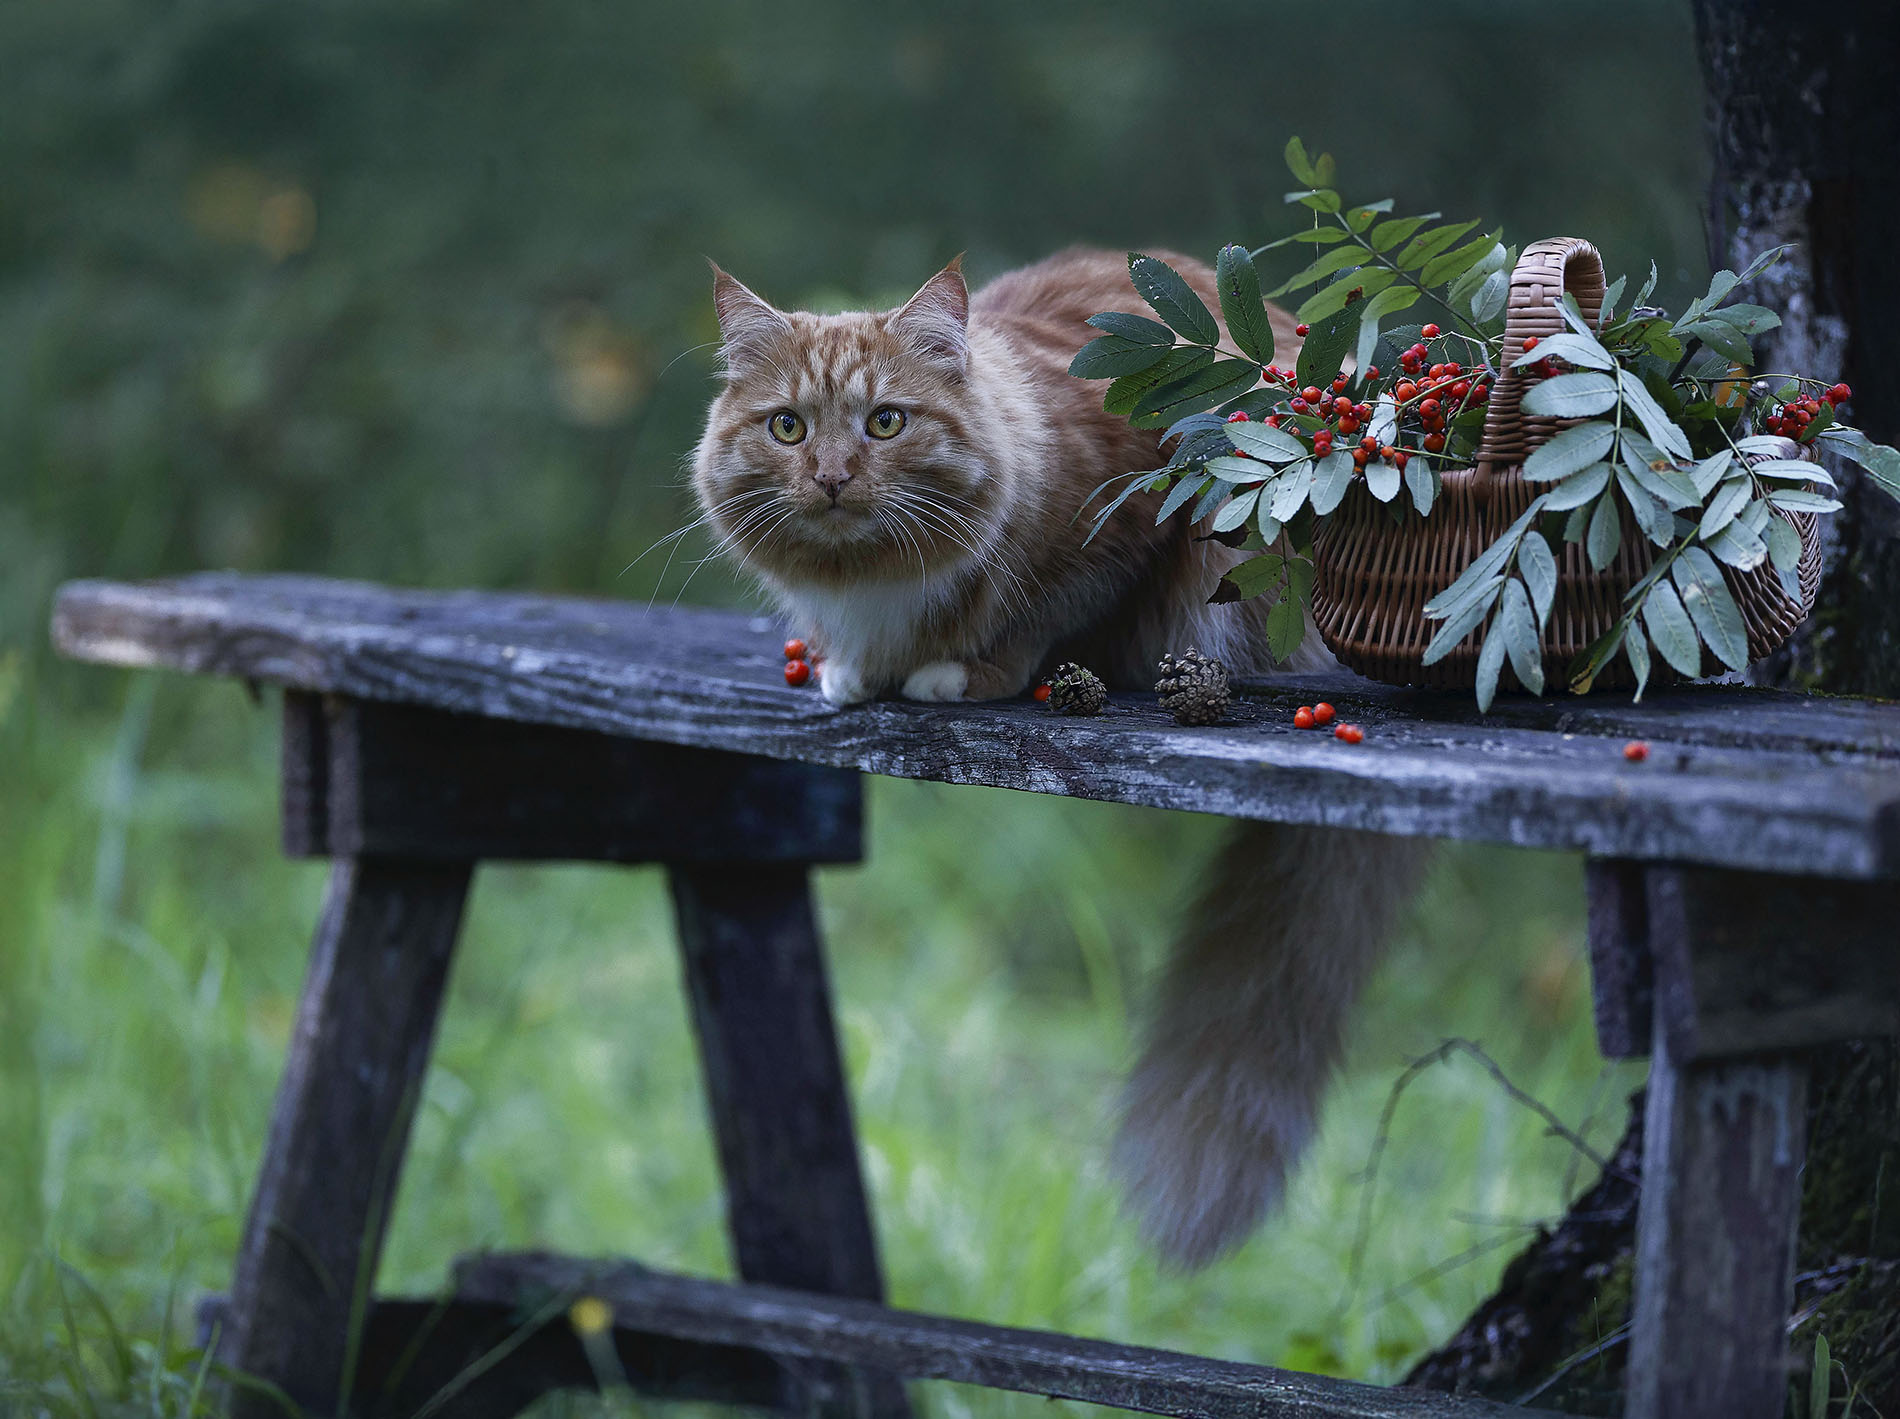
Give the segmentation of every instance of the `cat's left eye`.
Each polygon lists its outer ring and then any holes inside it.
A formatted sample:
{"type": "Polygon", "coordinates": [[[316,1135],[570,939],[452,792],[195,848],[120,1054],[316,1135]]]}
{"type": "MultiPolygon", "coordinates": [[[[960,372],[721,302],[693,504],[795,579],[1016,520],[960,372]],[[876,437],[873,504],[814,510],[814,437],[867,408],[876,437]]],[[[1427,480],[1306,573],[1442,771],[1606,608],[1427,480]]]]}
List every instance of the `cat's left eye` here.
{"type": "Polygon", "coordinates": [[[866,424],[867,432],[877,439],[891,439],[905,427],[906,417],[902,410],[889,406],[881,406],[872,412],[866,424]]]}

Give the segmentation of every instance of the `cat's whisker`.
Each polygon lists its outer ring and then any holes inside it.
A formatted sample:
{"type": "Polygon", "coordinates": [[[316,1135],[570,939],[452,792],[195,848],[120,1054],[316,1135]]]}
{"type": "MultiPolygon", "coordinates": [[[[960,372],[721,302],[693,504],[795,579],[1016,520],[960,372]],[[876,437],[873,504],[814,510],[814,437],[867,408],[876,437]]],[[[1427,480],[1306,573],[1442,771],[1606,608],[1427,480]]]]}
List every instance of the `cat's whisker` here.
{"type": "Polygon", "coordinates": [[[1028,612],[1028,591],[1017,572],[999,557],[972,520],[936,502],[928,495],[914,489],[895,489],[893,501],[905,508],[918,526],[930,529],[952,541],[969,553],[974,566],[983,573],[1000,600],[1007,608],[1028,612]],[[994,574],[997,570],[1009,579],[1008,587],[998,583],[994,574]]]}
{"type": "MultiPolygon", "coordinates": [[[[618,575],[623,576],[641,561],[660,547],[683,537],[747,500],[762,497],[777,497],[776,489],[760,488],[736,494],[708,508],[692,521],[658,538],[646,549],[626,565],[618,575]]],[[[663,582],[665,571],[664,567],[660,578],[663,582]]]]}
{"type": "MultiPolygon", "coordinates": [[[[679,538],[684,533],[711,520],[731,506],[763,495],[766,499],[763,509],[767,511],[777,502],[779,495],[775,489],[763,488],[736,494],[716,504],[702,517],[673,535],[673,545],[655,583],[655,596],[662,589],[681,542],[679,538]]],[[[696,562],[672,604],[676,606],[697,570],[709,557],[696,562]]],[[[747,511],[732,535],[736,535],[761,509],[754,508],[747,511]]],[[[650,597],[647,604],[650,610],[654,600],[650,597]]]]}
{"type": "Polygon", "coordinates": [[[955,525],[925,520],[926,516],[950,516],[948,509],[932,508],[927,499],[900,497],[892,499],[920,529],[931,535],[945,537],[969,553],[971,567],[983,576],[1000,603],[1007,609],[1028,614],[1030,609],[1019,576],[990,550],[965,540],[962,536],[946,527],[955,525]],[[998,582],[995,574],[999,570],[1009,579],[1009,585],[998,582]]]}
{"type": "Polygon", "coordinates": [[[922,546],[896,516],[889,513],[882,507],[873,507],[874,516],[880,525],[894,532],[908,544],[917,557],[920,574],[920,586],[928,597],[929,576],[922,546]]]}
{"type": "MultiPolygon", "coordinates": [[[[775,501],[762,510],[755,510],[727,537],[723,539],[720,547],[706,557],[697,560],[677,593],[672,604],[676,607],[698,571],[708,562],[725,553],[734,553],[742,568],[752,560],[737,539],[757,521],[770,516],[777,508],[778,500],[775,494],[775,501]]],[[[766,541],[799,513],[797,505],[788,505],[766,532],[766,541]]],[[[763,550],[766,542],[762,541],[757,550],[763,550]]]]}

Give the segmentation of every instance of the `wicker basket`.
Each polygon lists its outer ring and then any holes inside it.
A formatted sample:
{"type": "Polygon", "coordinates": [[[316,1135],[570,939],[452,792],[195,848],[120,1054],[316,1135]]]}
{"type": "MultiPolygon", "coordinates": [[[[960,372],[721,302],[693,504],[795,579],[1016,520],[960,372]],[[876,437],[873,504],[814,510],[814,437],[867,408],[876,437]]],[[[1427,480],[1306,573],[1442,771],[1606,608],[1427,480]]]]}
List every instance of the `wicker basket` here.
{"type": "MultiPolygon", "coordinates": [[[[1359,481],[1316,535],[1313,613],[1322,640],[1343,665],[1386,683],[1445,688],[1472,688],[1487,621],[1433,666],[1422,665],[1424,651],[1441,624],[1424,618],[1422,609],[1522,514],[1541,489],[1520,476],[1524,459],[1558,430],[1578,421],[1528,416],[1519,407],[1528,382],[1524,372],[1508,368],[1496,379],[1474,468],[1442,474],[1442,494],[1427,518],[1418,515],[1406,497],[1381,505],[1359,481]]],[[[1542,642],[1546,685],[1563,686],[1572,661],[1610,628],[1621,611],[1624,595],[1649,567],[1656,551],[1624,508],[1621,547],[1610,567],[1594,571],[1577,543],[1557,547],[1558,583],[1542,642]]],[[[1555,302],[1567,289],[1593,324],[1599,319],[1606,290],[1600,255],[1587,241],[1562,237],[1527,246],[1513,273],[1505,329],[1506,353],[1520,348],[1525,337],[1554,335],[1565,328],[1555,302]]],[[[1787,641],[1811,609],[1821,574],[1813,514],[1788,516],[1802,537],[1801,605],[1790,603],[1771,564],[1746,572],[1722,568],[1746,623],[1750,660],[1763,658],[1787,641]]],[[[1595,680],[1600,687],[1630,686],[1635,679],[1620,654],[1595,680]]],[[[1652,680],[1673,678],[1660,655],[1653,662],[1652,680]]],[[[1703,673],[1716,674],[1724,668],[1704,649],[1703,673]]],[[[1503,684],[1518,685],[1507,663],[1503,684]]]]}

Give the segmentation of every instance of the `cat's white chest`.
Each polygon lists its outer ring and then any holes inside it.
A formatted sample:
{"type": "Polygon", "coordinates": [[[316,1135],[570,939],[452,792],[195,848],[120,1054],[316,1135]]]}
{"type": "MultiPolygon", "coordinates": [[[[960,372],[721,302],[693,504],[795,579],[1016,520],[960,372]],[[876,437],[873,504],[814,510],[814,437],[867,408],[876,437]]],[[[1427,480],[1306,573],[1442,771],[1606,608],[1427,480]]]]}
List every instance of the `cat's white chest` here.
{"type": "Polygon", "coordinates": [[[898,674],[915,664],[919,640],[926,623],[940,603],[945,590],[926,586],[915,580],[903,582],[866,581],[844,587],[788,586],[784,590],[794,616],[815,633],[829,657],[886,674],[898,674]]]}

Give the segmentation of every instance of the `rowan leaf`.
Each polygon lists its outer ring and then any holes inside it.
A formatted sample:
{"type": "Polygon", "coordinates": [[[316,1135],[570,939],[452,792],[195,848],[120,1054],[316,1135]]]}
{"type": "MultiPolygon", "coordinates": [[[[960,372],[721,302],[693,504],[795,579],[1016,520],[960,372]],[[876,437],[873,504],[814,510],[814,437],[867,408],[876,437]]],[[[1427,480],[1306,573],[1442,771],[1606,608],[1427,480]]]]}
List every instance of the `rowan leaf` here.
{"type": "Polygon", "coordinates": [[[1684,549],[1670,569],[1685,609],[1705,642],[1721,662],[1734,671],[1747,667],[1747,636],[1742,616],[1713,558],[1700,548],[1692,546],[1684,549]]]}
{"type": "Polygon", "coordinates": [[[1548,417],[1584,417],[1605,412],[1617,403],[1617,382],[1608,375],[1592,371],[1558,375],[1543,381],[1526,391],[1521,402],[1522,409],[1529,414],[1548,417]]]}
{"type": "Polygon", "coordinates": [[[1581,471],[1605,457],[1615,439],[1616,430],[1612,424],[1601,422],[1590,422],[1560,430],[1541,446],[1531,452],[1522,467],[1522,477],[1532,481],[1555,481],[1581,471]]]}
{"type": "Polygon", "coordinates": [[[1507,653],[1518,681],[1534,694],[1542,694],[1544,684],[1540,639],[1530,597],[1523,582],[1511,578],[1502,589],[1499,622],[1503,631],[1507,653]]]}
{"type": "Polygon", "coordinates": [[[1650,586],[1642,605],[1641,617],[1650,639],[1666,661],[1685,677],[1694,678],[1700,674],[1701,646],[1694,626],[1674,588],[1666,579],[1659,579],[1650,586]]]}
{"type": "Polygon", "coordinates": [[[1251,359],[1263,364],[1272,360],[1274,352],[1274,332],[1264,304],[1258,273],[1247,250],[1237,245],[1229,245],[1222,248],[1217,257],[1216,277],[1222,314],[1237,347],[1251,359]]]}
{"type": "Polygon", "coordinates": [[[1211,347],[1219,342],[1219,328],[1205,304],[1181,276],[1163,261],[1138,253],[1129,253],[1130,277],[1137,291],[1170,328],[1198,344],[1211,347]]]}

